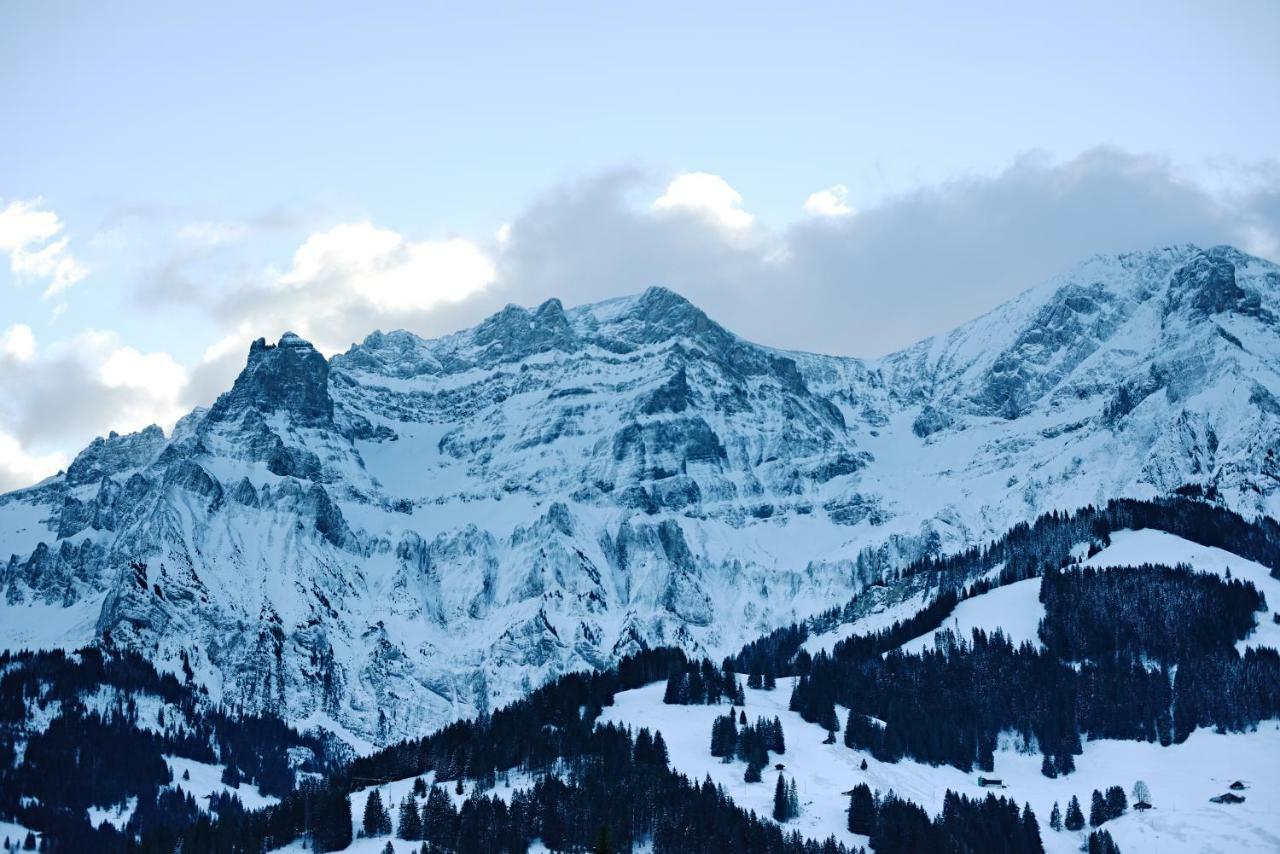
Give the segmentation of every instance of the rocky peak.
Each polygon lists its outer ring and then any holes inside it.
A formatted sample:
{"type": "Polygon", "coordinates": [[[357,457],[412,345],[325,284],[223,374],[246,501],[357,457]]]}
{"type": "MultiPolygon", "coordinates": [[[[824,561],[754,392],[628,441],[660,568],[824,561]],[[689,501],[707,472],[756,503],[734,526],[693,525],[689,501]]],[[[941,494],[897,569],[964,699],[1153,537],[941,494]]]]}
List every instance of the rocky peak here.
{"type": "Polygon", "coordinates": [[[231,390],[218,398],[207,417],[210,422],[225,421],[251,409],[264,414],[278,412],[288,413],[296,423],[311,425],[328,425],[332,423],[333,403],[328,390],[329,365],[322,355],[308,342],[292,332],[286,332],[277,345],[270,345],[261,337],[251,344],[246,367],[237,378],[231,390]]]}
{"type": "Polygon", "coordinates": [[[552,298],[531,311],[512,304],[479,324],[472,337],[473,344],[480,349],[476,360],[483,365],[517,361],[531,355],[552,350],[571,352],[579,348],[580,343],[559,300],[552,298]]]}
{"type": "Polygon", "coordinates": [[[1218,314],[1229,312],[1250,316],[1259,316],[1262,312],[1260,294],[1243,289],[1237,281],[1235,260],[1242,260],[1240,253],[1230,247],[1220,246],[1196,254],[1190,261],[1173,272],[1166,300],[1166,315],[1184,310],[1192,319],[1202,319],[1218,314]]]}
{"type": "Polygon", "coordinates": [[[99,437],[77,455],[67,470],[66,479],[69,484],[76,485],[99,481],[105,476],[109,476],[132,469],[144,467],[151,462],[162,449],[166,440],[162,429],[156,425],[151,425],[140,431],[122,436],[113,430],[106,438],[99,437]]]}

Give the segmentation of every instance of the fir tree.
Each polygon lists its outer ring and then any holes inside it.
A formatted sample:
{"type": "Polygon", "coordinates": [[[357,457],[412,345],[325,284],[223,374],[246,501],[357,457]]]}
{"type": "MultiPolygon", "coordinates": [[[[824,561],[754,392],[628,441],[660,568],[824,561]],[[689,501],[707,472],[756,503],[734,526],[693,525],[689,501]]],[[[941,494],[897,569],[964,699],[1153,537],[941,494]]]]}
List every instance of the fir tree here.
{"type": "Polygon", "coordinates": [[[1111,786],[1107,790],[1104,796],[1105,801],[1106,815],[1108,820],[1114,819],[1123,815],[1126,811],[1128,807],[1127,799],[1124,792],[1123,788],[1119,786],[1111,786]]]}
{"type": "Polygon", "coordinates": [[[400,807],[397,835],[400,839],[411,840],[421,840],[423,837],[421,819],[415,797],[411,794],[407,794],[403,800],[400,807]]]}
{"type": "Polygon", "coordinates": [[[790,818],[788,792],[786,782],[782,774],[779,774],[775,789],[772,817],[779,822],[785,822],[790,818]]]}
{"type": "Polygon", "coordinates": [[[362,826],[363,835],[368,836],[386,835],[391,833],[391,820],[388,810],[384,807],[379,789],[375,788],[370,793],[366,801],[363,817],[362,826]]]}
{"type": "Polygon", "coordinates": [[[1120,850],[1108,832],[1104,830],[1101,830],[1090,833],[1087,842],[1087,849],[1088,854],[1120,854],[1120,850]]]}
{"type": "Polygon", "coordinates": [[[870,788],[866,783],[860,783],[851,791],[848,824],[848,829],[853,833],[870,836],[874,830],[876,819],[876,803],[870,788]]]}
{"type": "Polygon", "coordinates": [[[1026,839],[1028,849],[1035,852],[1043,851],[1043,843],[1040,833],[1038,821],[1029,803],[1025,801],[1021,819],[1023,835],[1026,839]]]}
{"type": "Polygon", "coordinates": [[[1078,799],[1073,795],[1068,806],[1065,817],[1064,826],[1067,830],[1076,831],[1083,829],[1085,822],[1084,816],[1078,799]]]}
{"type": "Polygon", "coordinates": [[[1051,829],[1055,831],[1061,831],[1063,828],[1062,817],[1058,802],[1055,801],[1051,813],[1049,821],[1051,829]]]}
{"type": "Polygon", "coordinates": [[[1095,789],[1092,794],[1089,821],[1090,826],[1095,828],[1101,826],[1108,818],[1105,800],[1101,792],[1095,789]]]}

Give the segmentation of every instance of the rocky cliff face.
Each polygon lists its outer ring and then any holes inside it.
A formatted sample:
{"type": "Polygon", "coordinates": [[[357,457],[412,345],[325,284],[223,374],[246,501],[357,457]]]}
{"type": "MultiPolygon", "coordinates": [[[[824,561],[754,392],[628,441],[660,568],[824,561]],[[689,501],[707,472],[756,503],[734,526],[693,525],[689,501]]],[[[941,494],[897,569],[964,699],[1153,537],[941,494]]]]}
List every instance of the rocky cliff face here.
{"type": "Polygon", "coordinates": [[[963,327],[877,361],[775,351],[740,340],[676,294],[663,290],[568,310],[553,299],[532,310],[511,306],[472,329],[430,342],[406,332],[377,333],[328,362],[297,335],[253,343],[244,372],[211,409],[194,411],[166,438],[158,428],[94,441],[61,476],[0,498],[1,643],[10,647],[104,642],[135,647],[179,673],[184,659],[215,697],[249,710],[270,709],[371,742],[397,738],[512,698],[553,674],[603,663],[647,644],[674,643],[713,654],[849,596],[885,569],[922,553],[966,546],[1049,509],[1192,488],[1247,514],[1280,515],[1280,268],[1230,249],[1183,247],[1096,259],[963,327]]]}

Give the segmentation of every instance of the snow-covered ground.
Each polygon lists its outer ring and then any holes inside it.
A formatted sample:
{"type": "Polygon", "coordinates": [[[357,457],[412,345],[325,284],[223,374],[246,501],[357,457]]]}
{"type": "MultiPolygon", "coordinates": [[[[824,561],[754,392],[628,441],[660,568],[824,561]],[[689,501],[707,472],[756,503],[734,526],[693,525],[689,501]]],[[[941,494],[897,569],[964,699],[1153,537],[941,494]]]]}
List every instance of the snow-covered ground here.
{"type": "Polygon", "coordinates": [[[901,647],[905,652],[914,654],[933,647],[938,632],[949,630],[962,639],[970,638],[975,627],[991,632],[998,628],[1015,644],[1029,642],[1038,647],[1042,646],[1038,637],[1038,627],[1045,611],[1039,599],[1041,579],[1033,578],[996,588],[982,595],[968,599],[958,604],[952,614],[939,629],[931,631],[908,642],[901,647]]]}
{"type": "MultiPolygon", "coordinates": [[[[20,849],[29,831],[29,829],[19,824],[12,822],[0,820],[0,844],[4,844],[6,839],[14,850],[20,849]]],[[[41,834],[36,834],[38,840],[41,834]]]]}
{"type": "MultiPolygon", "coordinates": [[[[822,650],[830,653],[838,641],[851,636],[869,634],[890,627],[893,623],[910,618],[926,606],[932,597],[927,593],[922,593],[891,605],[879,605],[869,614],[853,622],[842,625],[835,629],[808,637],[801,646],[813,655],[822,650]]],[[[860,595],[876,595],[883,590],[879,588],[873,588],[860,595]]]]}
{"type": "Polygon", "coordinates": [[[137,807],[137,797],[130,797],[125,802],[109,807],[92,806],[86,811],[89,823],[94,827],[99,827],[104,821],[110,824],[122,831],[128,823],[137,807]]]}
{"type": "MultiPolygon", "coordinates": [[[[356,837],[346,851],[352,854],[382,854],[388,841],[396,851],[416,852],[421,843],[412,843],[392,836],[359,837],[365,808],[372,791],[376,790],[391,816],[394,833],[398,826],[400,806],[404,798],[412,792],[416,776],[355,790],[351,793],[352,824],[356,837]]],[[[509,804],[515,791],[532,787],[534,781],[530,776],[519,772],[510,772],[505,781],[500,779],[495,787],[484,793],[498,798],[509,804]]],[[[460,807],[466,797],[472,793],[472,783],[467,783],[465,795],[457,795],[454,782],[444,782],[440,786],[450,797],[456,809],[460,807]]],[[[298,852],[306,850],[300,841],[276,850],[283,852],[298,852]]],[[[434,785],[434,771],[421,776],[428,787],[434,785]]],[[[415,801],[420,811],[424,805],[427,797],[418,797],[415,801]]],[[[530,850],[547,850],[535,844],[530,850]]]]}
{"type": "Polygon", "coordinates": [[[221,776],[224,769],[223,765],[203,763],[181,757],[165,756],[165,760],[173,775],[172,787],[180,787],[185,792],[192,794],[201,808],[208,808],[208,797],[225,791],[237,795],[247,810],[251,810],[273,805],[279,802],[278,798],[260,793],[257,787],[243,781],[238,788],[233,789],[221,782],[221,776]],[[189,779],[184,779],[184,773],[189,775],[189,779]]]}
{"type": "MultiPolygon", "coordinates": [[[[999,793],[1030,804],[1040,820],[1047,851],[1075,852],[1084,835],[1049,830],[1047,820],[1055,800],[1064,808],[1072,795],[1079,797],[1087,812],[1091,791],[1121,784],[1128,793],[1139,778],[1150,785],[1156,809],[1142,816],[1132,812],[1105,825],[1126,852],[1280,851],[1280,775],[1275,774],[1275,758],[1280,755],[1280,726],[1270,721],[1253,733],[1220,735],[1201,729],[1184,744],[1169,747],[1126,741],[1089,741],[1076,761],[1077,771],[1068,777],[1051,780],[1040,775],[1040,757],[1009,750],[997,751],[994,774],[1009,787],[999,793]],[[1238,778],[1250,785],[1245,804],[1226,806],[1207,802],[1238,778]]],[[[883,792],[891,790],[937,813],[948,788],[972,796],[985,794],[972,773],[905,760],[889,765],[842,744],[822,745],[826,733],[787,710],[792,680],[786,679],[773,692],[747,690],[747,719],[778,716],[784,724],[787,752],[770,760],[786,764],[783,774],[796,780],[802,805],[802,815],[790,824],[808,836],[824,839],[829,833],[848,843],[866,844],[866,839],[846,830],[848,798],[843,793],[862,781],[883,792]],[[867,771],[858,770],[863,758],[869,763],[867,771]]],[[[761,784],[743,782],[744,762],[723,763],[709,754],[710,725],[726,706],[670,706],[662,704],[663,683],[657,683],[619,694],[600,719],[662,731],[674,768],[698,780],[708,775],[742,806],[764,816],[770,815],[777,771],[769,767],[761,784]]]]}
{"type": "Polygon", "coordinates": [[[0,648],[11,650],[76,649],[91,643],[96,639],[96,625],[106,594],[98,594],[65,607],[60,604],[51,605],[42,602],[10,603],[0,597],[0,648]]]}

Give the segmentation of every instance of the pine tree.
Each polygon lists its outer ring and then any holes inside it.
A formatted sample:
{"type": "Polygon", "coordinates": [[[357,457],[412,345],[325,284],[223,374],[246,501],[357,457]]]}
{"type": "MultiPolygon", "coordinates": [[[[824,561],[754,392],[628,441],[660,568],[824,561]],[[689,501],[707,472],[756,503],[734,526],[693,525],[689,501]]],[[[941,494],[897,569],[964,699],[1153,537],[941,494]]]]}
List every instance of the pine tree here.
{"type": "Polygon", "coordinates": [[[1028,843],[1027,847],[1033,851],[1043,851],[1043,843],[1040,833],[1038,821],[1028,802],[1024,802],[1024,806],[1021,819],[1023,834],[1028,843]]]}
{"type": "Polygon", "coordinates": [[[423,836],[421,820],[416,800],[412,794],[407,794],[401,804],[400,808],[397,837],[408,840],[421,840],[423,836]]]}
{"type": "Polygon", "coordinates": [[[788,787],[788,820],[798,817],[800,813],[797,785],[793,777],[788,787]]]}
{"type": "Polygon", "coordinates": [[[679,668],[673,667],[669,673],[664,693],[663,702],[666,704],[681,704],[685,702],[683,695],[683,673],[679,668]]]}
{"type": "Polygon", "coordinates": [[[1048,778],[1055,778],[1058,776],[1056,767],[1048,754],[1045,754],[1043,758],[1041,769],[1042,775],[1048,778]]]}
{"type": "Polygon", "coordinates": [[[1101,792],[1095,789],[1092,794],[1089,821],[1090,826],[1095,828],[1101,826],[1107,819],[1106,803],[1101,792]]]}
{"type": "Polygon", "coordinates": [[[368,836],[385,835],[391,833],[391,820],[388,810],[384,807],[379,789],[375,788],[370,793],[366,801],[362,824],[363,835],[368,836]]]}
{"type": "Polygon", "coordinates": [[[1073,795],[1068,806],[1064,823],[1064,827],[1068,830],[1073,831],[1077,831],[1083,829],[1085,822],[1084,816],[1079,802],[1076,796],[1073,795]]]}
{"type": "Polygon", "coordinates": [[[1128,807],[1127,799],[1124,792],[1123,788],[1119,786],[1112,786],[1107,789],[1104,797],[1107,819],[1109,820],[1117,818],[1123,815],[1128,807]]]}
{"type": "Polygon", "coordinates": [[[776,689],[776,679],[770,667],[765,673],[763,679],[763,686],[764,690],[769,690],[771,691],[776,689]]]}
{"type": "Polygon", "coordinates": [[[1055,801],[1051,813],[1049,822],[1051,828],[1055,831],[1061,831],[1063,828],[1061,813],[1058,802],[1055,801]]]}
{"type": "Polygon", "coordinates": [[[1089,835],[1086,849],[1089,854],[1120,854],[1120,850],[1108,832],[1104,830],[1093,832],[1089,835]]]}
{"type": "Polygon", "coordinates": [[[762,767],[764,766],[753,760],[748,762],[744,777],[744,781],[748,783],[753,783],[760,782],[762,778],[762,767]]]}
{"type": "Polygon", "coordinates": [[[395,850],[394,847],[390,841],[388,841],[385,846],[383,850],[382,854],[395,854],[395,850]]]}
{"type": "Polygon", "coordinates": [[[779,774],[775,790],[773,810],[773,818],[779,822],[786,822],[790,817],[789,813],[788,790],[783,774],[779,774]]]}
{"type": "Polygon", "coordinates": [[[851,793],[848,823],[848,829],[853,833],[870,836],[874,830],[876,821],[876,806],[875,799],[867,783],[861,783],[854,787],[851,793]]]}

